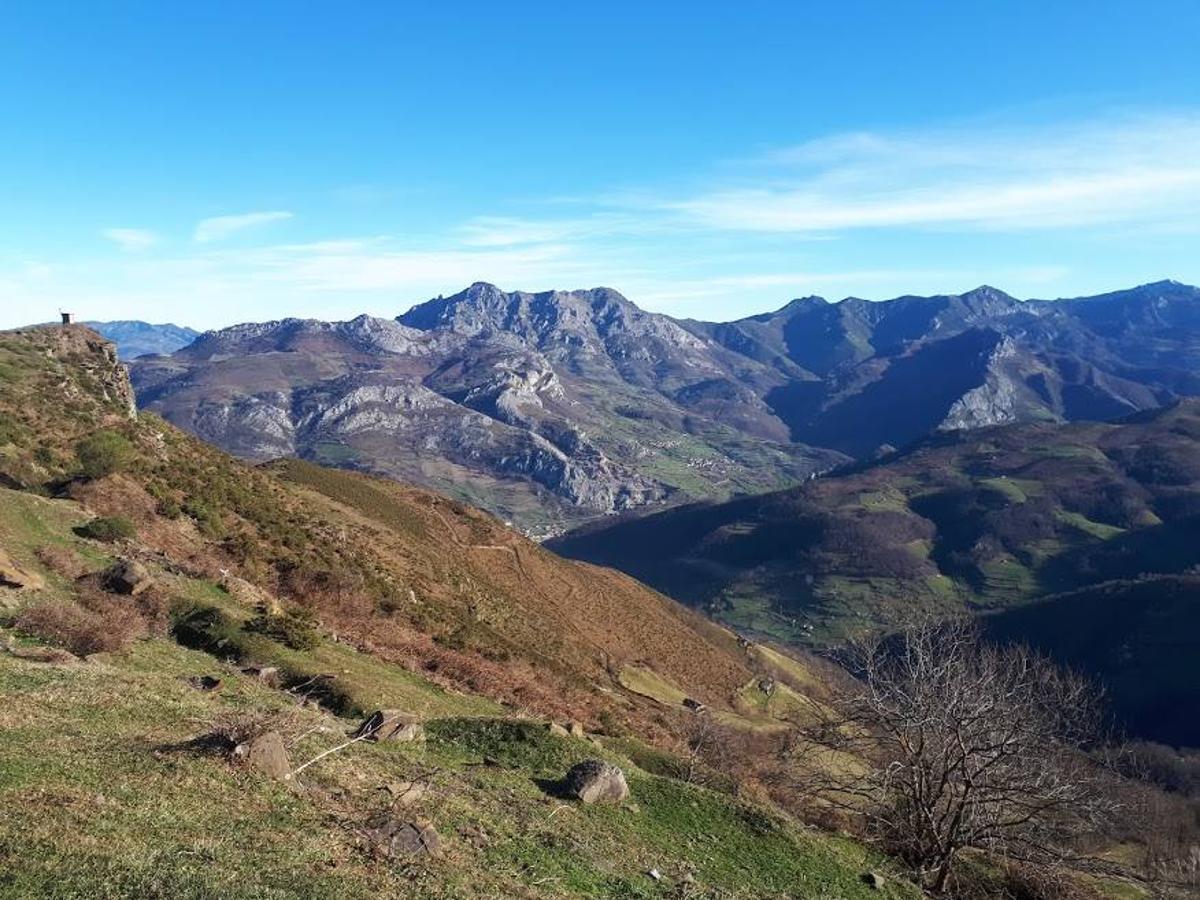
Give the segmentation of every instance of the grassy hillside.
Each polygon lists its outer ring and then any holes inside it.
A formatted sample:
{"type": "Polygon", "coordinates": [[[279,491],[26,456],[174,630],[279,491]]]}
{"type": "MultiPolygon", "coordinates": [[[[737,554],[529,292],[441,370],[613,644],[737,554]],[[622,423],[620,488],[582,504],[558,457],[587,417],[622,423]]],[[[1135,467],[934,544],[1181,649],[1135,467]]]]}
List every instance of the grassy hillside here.
{"type": "Polygon", "coordinates": [[[0,335],[0,783],[0,894],[17,897],[474,897],[879,896],[860,878],[866,869],[885,873],[884,897],[917,896],[893,866],[848,839],[801,826],[760,788],[743,794],[729,776],[698,778],[675,754],[695,715],[682,702],[703,703],[723,726],[750,737],[786,730],[799,705],[822,697],[820,666],[752,646],[622,574],[557,558],[477,511],[428,492],[297,462],[248,467],[149,416],[131,417],[123,373],[86,328],[47,328],[0,335]],[[422,719],[427,740],[412,744],[351,743],[282,784],[234,762],[229,747],[264,731],[279,732],[293,768],[345,743],[366,712],[399,709],[422,719]],[[571,764],[588,756],[606,759],[625,771],[632,797],[619,807],[586,807],[564,800],[555,784],[571,764]],[[374,835],[382,815],[429,823],[441,837],[441,855],[387,858],[374,835]],[[118,562],[152,585],[129,596],[113,583],[118,562]],[[766,674],[781,680],[777,704],[755,699],[752,686],[766,674]],[[570,718],[583,736],[559,736],[547,726],[570,718]],[[404,782],[418,783],[423,793],[413,804],[404,782]]]}
{"type": "MultiPolygon", "coordinates": [[[[816,480],[800,488],[718,504],[698,505],[569,535],[550,546],[570,556],[620,568],[667,593],[701,607],[737,628],[798,644],[830,645],[923,611],[993,613],[1104,582],[1127,581],[1145,573],[1180,575],[1200,564],[1200,404],[1188,401],[1117,424],[1022,425],[936,438],[880,461],[816,480]]],[[[1196,634],[1193,628],[1183,642],[1164,651],[1194,659],[1196,634]]],[[[1013,618],[1029,627],[1017,636],[1039,641],[1040,618],[1013,618]]],[[[1131,722],[1150,715],[1129,707],[1131,722]]]]}

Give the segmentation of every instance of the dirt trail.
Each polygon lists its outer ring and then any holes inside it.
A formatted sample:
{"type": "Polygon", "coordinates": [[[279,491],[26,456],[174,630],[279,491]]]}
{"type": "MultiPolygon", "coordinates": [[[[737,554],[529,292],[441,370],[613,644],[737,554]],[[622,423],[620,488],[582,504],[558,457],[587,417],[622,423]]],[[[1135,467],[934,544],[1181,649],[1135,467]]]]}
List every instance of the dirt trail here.
{"type": "Polygon", "coordinates": [[[506,552],[511,554],[518,569],[525,578],[529,578],[517,549],[509,545],[486,544],[473,544],[462,541],[453,525],[435,505],[430,505],[430,509],[445,527],[454,543],[458,546],[466,549],[495,551],[506,552]]]}

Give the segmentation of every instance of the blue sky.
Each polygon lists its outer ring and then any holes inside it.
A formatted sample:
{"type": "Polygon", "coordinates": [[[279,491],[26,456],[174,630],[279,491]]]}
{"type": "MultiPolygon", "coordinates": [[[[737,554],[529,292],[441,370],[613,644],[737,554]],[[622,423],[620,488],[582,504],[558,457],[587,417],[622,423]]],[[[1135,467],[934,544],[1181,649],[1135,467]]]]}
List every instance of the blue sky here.
{"type": "Polygon", "coordinates": [[[395,315],[414,303],[486,279],[511,290],[611,285],[645,307],[681,316],[726,319],[778,307],[795,295],[869,296],[958,291],[989,282],[1020,296],[1064,297],[1166,278],[1200,283],[1200,2],[1125,2],[957,2],[488,4],[312,3],[158,2],[9,4],[0,17],[0,327],[44,319],[69,306],[86,318],[139,318],[208,327],[289,316],[395,315]]]}

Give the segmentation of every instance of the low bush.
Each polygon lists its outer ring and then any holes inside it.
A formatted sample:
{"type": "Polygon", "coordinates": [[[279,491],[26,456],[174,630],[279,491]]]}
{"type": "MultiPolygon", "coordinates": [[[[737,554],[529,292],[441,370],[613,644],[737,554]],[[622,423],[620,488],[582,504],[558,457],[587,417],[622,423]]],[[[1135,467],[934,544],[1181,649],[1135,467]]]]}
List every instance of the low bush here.
{"type": "Polygon", "coordinates": [[[78,579],[89,571],[88,566],[79,554],[68,547],[56,545],[45,545],[40,547],[35,551],[35,555],[49,570],[62,577],[72,581],[78,579]]]}
{"type": "Polygon", "coordinates": [[[127,468],[134,456],[134,448],[127,438],[118,432],[110,430],[103,430],[94,433],[80,441],[76,446],[76,453],[83,476],[92,479],[99,479],[127,468]]]}
{"type": "Polygon", "coordinates": [[[171,632],[175,639],[182,645],[190,648],[214,653],[221,652],[238,657],[237,648],[233,646],[230,639],[238,630],[235,622],[221,610],[215,606],[193,603],[188,603],[173,610],[171,632]]]}
{"type": "Polygon", "coordinates": [[[302,607],[292,607],[279,614],[271,613],[264,609],[260,610],[258,615],[244,626],[245,630],[262,635],[285,645],[292,649],[303,651],[315,649],[320,643],[321,638],[314,615],[310,610],[302,607]]]}
{"type": "Polygon", "coordinates": [[[75,528],[75,533],[81,537],[104,542],[112,542],[131,538],[135,536],[136,530],[133,524],[129,519],[119,516],[112,517],[97,517],[75,528]]]}
{"type": "Polygon", "coordinates": [[[71,603],[49,602],[26,608],[15,617],[13,624],[22,633],[64,648],[79,656],[86,656],[101,652],[116,652],[124,649],[135,640],[146,636],[146,625],[135,606],[111,600],[108,604],[89,609],[71,603]]]}

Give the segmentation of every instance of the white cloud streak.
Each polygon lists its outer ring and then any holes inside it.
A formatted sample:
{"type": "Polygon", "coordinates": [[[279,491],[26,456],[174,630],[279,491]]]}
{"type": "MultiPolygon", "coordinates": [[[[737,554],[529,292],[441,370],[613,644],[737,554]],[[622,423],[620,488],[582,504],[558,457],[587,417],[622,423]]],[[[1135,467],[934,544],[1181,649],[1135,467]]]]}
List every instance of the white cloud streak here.
{"type": "Polygon", "coordinates": [[[969,128],[896,136],[867,133],[835,135],[771,153],[743,168],[738,184],[701,191],[692,196],[664,201],[660,207],[702,228],[781,233],[840,232],[866,228],[964,228],[1016,231],[1084,227],[1133,222],[1175,222],[1192,218],[1200,200],[1200,116],[1130,118],[1038,129],[969,128]]]}
{"type": "Polygon", "coordinates": [[[143,229],[129,228],[108,228],[101,231],[103,237],[115,243],[123,252],[132,253],[144,252],[159,242],[159,237],[155,232],[143,229]]]}
{"type": "Polygon", "coordinates": [[[202,219],[196,224],[193,235],[194,241],[198,243],[210,243],[223,240],[241,231],[293,218],[293,213],[289,211],[263,211],[243,214],[213,217],[202,219]]]}

